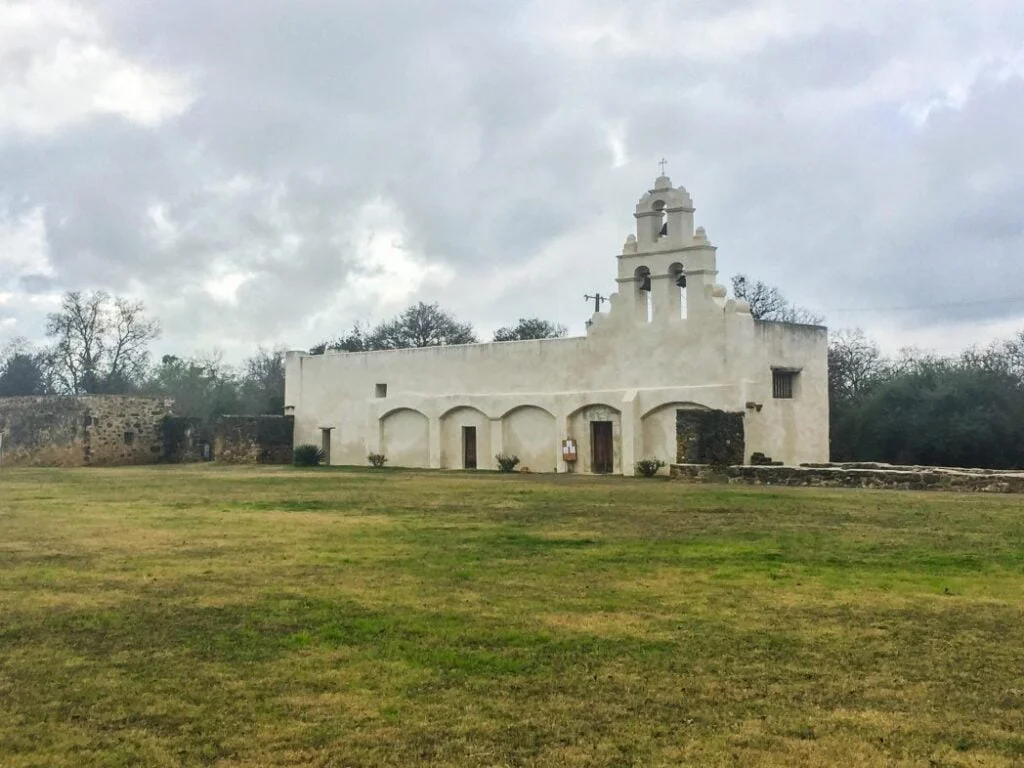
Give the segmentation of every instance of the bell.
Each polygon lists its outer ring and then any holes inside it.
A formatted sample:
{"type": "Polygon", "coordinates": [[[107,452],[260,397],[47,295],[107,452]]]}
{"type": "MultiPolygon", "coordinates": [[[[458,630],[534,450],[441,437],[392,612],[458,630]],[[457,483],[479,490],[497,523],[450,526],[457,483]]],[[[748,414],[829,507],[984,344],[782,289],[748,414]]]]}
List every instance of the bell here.
{"type": "Polygon", "coordinates": [[[668,222],[664,223],[660,231],[660,236],[666,236],[668,233],[668,222]]]}
{"type": "Polygon", "coordinates": [[[676,279],[676,285],[680,288],[685,288],[687,283],[686,282],[686,277],[684,273],[680,273],[676,279]]]}
{"type": "Polygon", "coordinates": [[[650,275],[644,275],[641,279],[639,289],[643,291],[651,291],[651,280],[650,275]]]}

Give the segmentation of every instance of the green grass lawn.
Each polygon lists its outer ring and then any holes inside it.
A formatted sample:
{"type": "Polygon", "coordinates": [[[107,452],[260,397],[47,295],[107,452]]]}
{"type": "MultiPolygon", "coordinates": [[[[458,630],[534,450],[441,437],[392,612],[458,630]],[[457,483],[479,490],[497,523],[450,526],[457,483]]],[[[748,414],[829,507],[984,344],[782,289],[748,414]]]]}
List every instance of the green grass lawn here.
{"type": "Polygon", "coordinates": [[[340,766],[1024,765],[1024,501],[1022,497],[686,486],[657,479],[203,467],[110,470],[0,470],[0,765],[5,766],[340,766]]]}

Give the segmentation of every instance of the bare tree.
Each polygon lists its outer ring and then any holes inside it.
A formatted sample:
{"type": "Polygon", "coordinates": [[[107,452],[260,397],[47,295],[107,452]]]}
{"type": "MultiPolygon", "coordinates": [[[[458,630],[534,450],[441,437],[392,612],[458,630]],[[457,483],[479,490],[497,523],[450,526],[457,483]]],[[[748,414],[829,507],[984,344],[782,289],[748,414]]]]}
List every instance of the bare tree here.
{"type": "Polygon", "coordinates": [[[993,343],[984,349],[971,348],[962,353],[961,361],[979,368],[985,368],[990,370],[1004,372],[1014,377],[1024,386],[1024,329],[1009,339],[993,343]]]}
{"type": "Polygon", "coordinates": [[[267,350],[260,347],[255,354],[245,361],[241,382],[241,396],[244,408],[247,413],[262,414],[282,414],[284,409],[285,379],[285,353],[284,349],[267,350]]]}
{"type": "Polygon", "coordinates": [[[106,378],[109,385],[116,382],[128,386],[138,381],[145,375],[149,359],[148,344],[159,337],[160,330],[157,322],[146,319],[144,305],[138,301],[133,302],[116,296],[110,316],[110,330],[105,353],[107,364],[106,378]]]}
{"type": "Polygon", "coordinates": [[[98,387],[98,370],[102,354],[100,339],[105,332],[106,321],[103,307],[110,297],[104,292],[97,292],[87,297],[79,292],[69,292],[64,294],[60,311],[49,315],[46,332],[55,342],[52,349],[55,376],[60,387],[64,392],[72,394],[97,391],[98,387]]]}
{"type": "Polygon", "coordinates": [[[119,297],[113,298],[103,290],[87,295],[77,292],[68,292],[63,297],[60,311],[48,316],[47,335],[55,341],[50,352],[55,379],[60,389],[69,394],[129,391],[145,374],[149,359],[148,344],[160,336],[159,324],[144,317],[144,305],[119,297]]]}
{"type": "Polygon", "coordinates": [[[750,306],[751,313],[755,319],[799,324],[818,325],[824,321],[824,317],[803,307],[791,304],[781,293],[778,288],[769,285],[761,281],[754,281],[742,274],[732,277],[733,294],[736,298],[747,301],[750,306]]]}
{"type": "Polygon", "coordinates": [[[872,385],[880,381],[885,374],[888,366],[877,345],[866,337],[860,329],[840,331],[833,335],[829,343],[828,353],[829,387],[833,400],[854,398],[862,394],[872,385]]]}

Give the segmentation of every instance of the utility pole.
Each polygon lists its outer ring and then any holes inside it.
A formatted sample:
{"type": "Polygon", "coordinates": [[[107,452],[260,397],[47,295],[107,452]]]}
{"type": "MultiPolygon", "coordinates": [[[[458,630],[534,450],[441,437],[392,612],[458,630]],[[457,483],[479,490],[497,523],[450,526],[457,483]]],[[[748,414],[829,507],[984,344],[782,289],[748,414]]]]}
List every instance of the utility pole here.
{"type": "MultiPolygon", "coordinates": [[[[585,295],[585,300],[594,300],[594,313],[600,313],[601,304],[608,301],[608,298],[598,293],[594,295],[585,295]]],[[[593,320],[586,320],[586,327],[589,328],[592,324],[593,320]]]]}
{"type": "Polygon", "coordinates": [[[595,295],[585,295],[585,300],[594,300],[594,312],[598,314],[601,310],[601,304],[608,301],[608,298],[603,296],[599,293],[595,295]]]}

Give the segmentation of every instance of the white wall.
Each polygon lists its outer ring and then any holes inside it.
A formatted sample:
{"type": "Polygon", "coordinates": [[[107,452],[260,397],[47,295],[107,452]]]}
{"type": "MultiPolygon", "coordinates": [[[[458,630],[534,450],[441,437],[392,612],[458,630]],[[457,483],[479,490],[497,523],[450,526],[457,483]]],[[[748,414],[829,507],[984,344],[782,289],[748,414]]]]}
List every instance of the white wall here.
{"type": "Polygon", "coordinates": [[[476,425],[479,467],[493,467],[496,452],[516,453],[534,471],[549,471],[557,462],[560,440],[570,435],[580,441],[580,472],[589,468],[589,430],[570,415],[586,405],[601,404],[626,412],[627,419],[615,429],[619,469],[628,472],[633,462],[646,455],[674,461],[674,409],[667,406],[680,403],[745,413],[746,452],[761,452],[788,463],[828,460],[827,339],[825,329],[753,321],[749,316],[721,314],[710,321],[633,325],[611,321],[582,338],[349,354],[335,352],[317,356],[294,353],[288,355],[286,404],[296,417],[296,442],[318,442],[320,427],[333,427],[332,462],[363,464],[368,451],[383,449],[392,465],[461,467],[461,425],[476,425]],[[772,366],[799,369],[795,399],[783,401],[772,398],[772,366]],[[510,411],[527,404],[545,409],[550,417],[530,411],[505,417],[510,411]],[[418,411],[420,416],[390,415],[381,430],[381,417],[401,407],[418,411]],[[387,384],[387,398],[374,397],[377,383],[387,384]]]}
{"type": "Polygon", "coordinates": [[[430,466],[429,448],[429,421],[426,415],[410,409],[399,409],[385,415],[381,420],[381,451],[387,456],[389,465],[400,467],[425,468],[430,466]]]}
{"type": "Polygon", "coordinates": [[[604,420],[583,409],[598,404],[614,411],[616,470],[630,474],[635,461],[647,455],[675,461],[675,408],[681,404],[745,413],[746,457],[757,451],[787,463],[828,460],[827,334],[824,328],[755,322],[744,303],[726,299],[725,287],[715,284],[716,252],[702,231],[692,232],[689,194],[661,178],[637,208],[639,240],[652,239],[649,207],[663,199],[685,231],[647,244],[645,251],[632,236],[619,259],[619,292],[610,296],[609,311],[594,315],[586,337],[360,353],[287,354],[285,410],[295,415],[295,442],[319,442],[321,427],[334,427],[331,462],[363,464],[368,451],[383,450],[393,466],[461,467],[462,461],[461,426],[476,425],[479,467],[493,467],[496,452],[516,453],[533,471],[569,470],[560,459],[560,441],[572,435],[579,443],[578,471],[590,470],[590,420],[604,420]],[[653,323],[638,314],[635,265],[650,268],[656,294],[653,323]],[[772,367],[799,370],[795,399],[778,401],[772,397],[772,367]],[[668,275],[682,263],[687,277],[685,320],[674,307],[658,309],[676,289],[668,275]],[[376,397],[376,384],[387,384],[387,397],[376,397]]]}
{"type": "Polygon", "coordinates": [[[556,419],[550,412],[530,405],[513,409],[502,418],[502,453],[518,456],[523,467],[527,467],[533,472],[549,472],[555,469],[559,462],[561,437],[556,429],[556,419]]]}
{"type": "Polygon", "coordinates": [[[755,325],[754,349],[759,353],[751,374],[757,378],[750,389],[752,397],[762,407],[760,411],[749,411],[745,421],[747,454],[758,451],[791,465],[807,462],[824,462],[829,456],[827,335],[825,328],[780,323],[759,323],[755,325]],[[800,369],[794,380],[794,399],[774,399],[772,389],[772,367],[800,369]]]}

